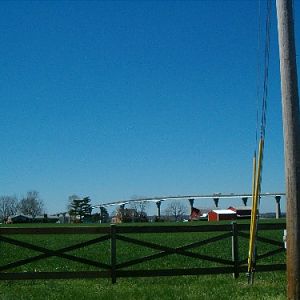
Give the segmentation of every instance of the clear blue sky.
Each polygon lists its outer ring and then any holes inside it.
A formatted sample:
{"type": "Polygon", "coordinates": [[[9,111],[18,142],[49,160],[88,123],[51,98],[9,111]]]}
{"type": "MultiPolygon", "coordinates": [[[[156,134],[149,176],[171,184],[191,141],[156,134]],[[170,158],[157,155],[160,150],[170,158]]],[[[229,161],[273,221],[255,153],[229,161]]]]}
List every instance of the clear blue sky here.
{"type": "MultiPolygon", "coordinates": [[[[130,198],[134,195],[148,196],[242,192],[251,192],[252,156],[255,144],[257,76],[258,1],[134,1],[130,2],[122,1],[56,1],[9,1],[0,3],[0,79],[1,114],[0,119],[1,136],[0,161],[0,194],[21,196],[31,189],[38,190],[49,214],[66,210],[68,195],[91,196],[93,205],[130,198]]],[[[275,4],[273,3],[267,135],[264,164],[263,192],[284,191],[284,173],[280,86],[275,4]]],[[[262,204],[265,210],[274,210],[274,199],[262,204]]],[[[300,3],[295,0],[296,24],[300,17],[300,3]]],[[[300,36],[300,30],[296,25],[296,38],[300,36]]]]}

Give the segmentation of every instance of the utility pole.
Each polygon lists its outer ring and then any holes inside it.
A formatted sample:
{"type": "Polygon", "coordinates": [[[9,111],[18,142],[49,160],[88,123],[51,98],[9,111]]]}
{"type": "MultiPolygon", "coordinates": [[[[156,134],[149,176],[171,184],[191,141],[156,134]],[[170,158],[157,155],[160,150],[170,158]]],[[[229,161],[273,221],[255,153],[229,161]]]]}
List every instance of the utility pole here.
{"type": "Polygon", "coordinates": [[[287,208],[287,278],[288,282],[287,291],[287,299],[300,300],[300,205],[300,132],[298,87],[295,44],[292,0],[276,0],[278,27],[278,31],[280,58],[281,85],[283,118],[284,136],[285,170],[287,208]]]}

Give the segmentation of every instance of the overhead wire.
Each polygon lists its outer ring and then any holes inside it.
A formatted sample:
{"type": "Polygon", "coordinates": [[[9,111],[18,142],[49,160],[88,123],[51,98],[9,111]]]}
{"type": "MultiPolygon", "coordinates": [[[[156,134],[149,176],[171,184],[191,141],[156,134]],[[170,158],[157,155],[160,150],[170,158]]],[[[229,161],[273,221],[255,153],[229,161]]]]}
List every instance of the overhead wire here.
{"type": "Polygon", "coordinates": [[[267,2],[267,6],[266,27],[265,29],[266,33],[265,45],[264,54],[264,79],[263,88],[262,105],[261,126],[261,138],[265,138],[266,121],[267,109],[268,88],[269,74],[270,51],[270,36],[271,24],[272,2],[273,1],[269,0],[267,2]]]}
{"type": "Polygon", "coordinates": [[[259,103],[261,98],[260,91],[261,83],[260,85],[261,75],[261,65],[260,61],[261,49],[261,33],[262,29],[261,26],[262,21],[261,10],[261,0],[258,0],[258,28],[257,41],[257,45],[256,70],[257,71],[256,78],[256,127],[255,140],[254,155],[256,155],[256,151],[258,147],[258,142],[259,112],[259,103]]]}
{"type": "MultiPolygon", "coordinates": [[[[272,0],[268,0],[267,5],[265,25],[265,37],[264,60],[263,87],[261,102],[260,138],[259,144],[258,144],[259,110],[260,86],[261,85],[257,84],[257,98],[258,96],[256,119],[257,117],[256,130],[256,141],[253,162],[252,198],[252,208],[250,230],[249,250],[248,257],[248,282],[253,283],[256,260],[256,240],[258,220],[258,211],[260,198],[263,162],[264,144],[266,131],[267,113],[268,86],[269,80],[270,43],[271,20],[272,10],[272,0]],[[258,158],[256,155],[256,150],[258,147],[258,158]]],[[[260,51],[260,43],[262,27],[261,26],[261,1],[259,1],[259,21],[258,44],[258,54],[260,51]]],[[[258,57],[258,83],[260,82],[260,65],[259,54],[258,57]]]]}

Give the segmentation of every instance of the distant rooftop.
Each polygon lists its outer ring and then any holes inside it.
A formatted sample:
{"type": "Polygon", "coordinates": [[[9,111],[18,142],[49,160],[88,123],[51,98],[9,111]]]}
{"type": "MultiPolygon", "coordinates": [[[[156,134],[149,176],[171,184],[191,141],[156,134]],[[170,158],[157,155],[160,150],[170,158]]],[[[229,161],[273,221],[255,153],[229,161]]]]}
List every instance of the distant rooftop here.
{"type": "Polygon", "coordinates": [[[219,210],[214,210],[212,211],[218,214],[235,214],[237,213],[229,209],[221,209],[219,210]]]}

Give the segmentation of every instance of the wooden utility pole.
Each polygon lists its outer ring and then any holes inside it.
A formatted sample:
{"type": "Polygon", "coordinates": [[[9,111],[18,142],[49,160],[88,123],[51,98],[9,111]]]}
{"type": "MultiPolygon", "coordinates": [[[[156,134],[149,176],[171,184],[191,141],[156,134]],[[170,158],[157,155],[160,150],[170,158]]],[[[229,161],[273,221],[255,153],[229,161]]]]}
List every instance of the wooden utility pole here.
{"type": "Polygon", "coordinates": [[[298,84],[297,77],[296,56],[294,34],[293,13],[292,0],[276,0],[278,24],[278,30],[280,57],[281,88],[282,94],[283,121],[284,133],[285,171],[286,185],[287,213],[287,278],[288,282],[287,293],[287,299],[300,300],[300,136],[298,84]]]}

